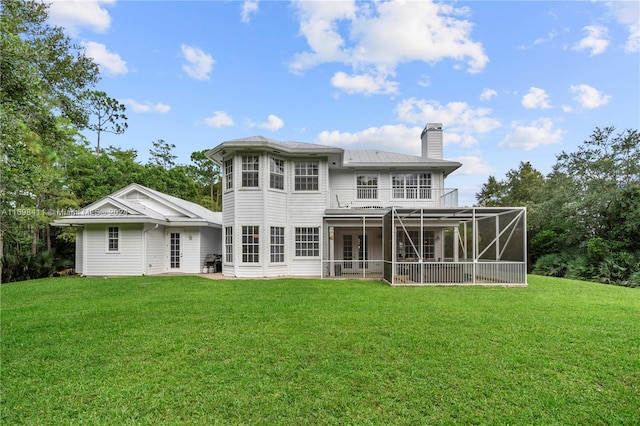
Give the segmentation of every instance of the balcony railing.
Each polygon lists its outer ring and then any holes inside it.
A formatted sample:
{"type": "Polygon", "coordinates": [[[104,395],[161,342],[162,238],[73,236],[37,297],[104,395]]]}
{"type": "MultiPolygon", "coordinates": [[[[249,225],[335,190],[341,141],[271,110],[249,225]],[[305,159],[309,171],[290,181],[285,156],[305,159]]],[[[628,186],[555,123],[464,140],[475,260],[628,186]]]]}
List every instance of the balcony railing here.
{"type": "Polygon", "coordinates": [[[330,191],[330,208],[334,209],[347,208],[381,208],[393,206],[408,208],[435,208],[458,207],[458,190],[445,188],[415,188],[391,189],[369,188],[332,188],[330,191]]]}

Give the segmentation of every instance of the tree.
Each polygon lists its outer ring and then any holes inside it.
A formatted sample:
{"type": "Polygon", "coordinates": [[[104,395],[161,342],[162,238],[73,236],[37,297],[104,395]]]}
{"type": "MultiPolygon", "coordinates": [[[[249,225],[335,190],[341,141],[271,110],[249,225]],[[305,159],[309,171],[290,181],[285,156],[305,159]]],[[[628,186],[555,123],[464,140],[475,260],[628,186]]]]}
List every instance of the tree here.
{"type": "MultiPolygon", "coordinates": [[[[0,225],[0,253],[3,259],[0,265],[4,265],[7,258],[19,259],[38,250],[39,235],[49,221],[40,213],[55,208],[66,200],[63,173],[63,153],[69,150],[78,134],[78,129],[86,125],[86,116],[80,94],[96,83],[99,77],[97,65],[84,55],[84,50],[72,44],[60,28],[50,26],[46,23],[48,4],[32,1],[3,0],[0,4],[0,129],[0,165],[2,172],[0,187],[0,205],[3,215],[0,225]]],[[[6,277],[4,266],[0,266],[0,276],[6,277]]],[[[18,261],[20,267],[29,267],[24,262],[18,261]]]]}
{"type": "Polygon", "coordinates": [[[489,177],[488,182],[483,185],[480,192],[476,194],[476,199],[480,206],[532,206],[538,203],[542,196],[542,190],[545,180],[544,176],[538,171],[534,169],[529,162],[520,162],[517,170],[509,170],[504,180],[498,181],[492,176],[489,177]]]}
{"type": "Polygon", "coordinates": [[[200,198],[196,201],[212,210],[217,211],[221,211],[221,187],[220,170],[214,163],[205,156],[207,150],[201,151],[193,152],[190,157],[192,163],[189,167],[189,173],[193,180],[199,184],[201,189],[199,190],[200,198]]]}
{"type": "Polygon", "coordinates": [[[82,96],[86,106],[86,110],[89,116],[87,128],[97,133],[97,138],[96,153],[100,153],[101,132],[106,132],[116,134],[123,134],[128,127],[127,118],[125,114],[126,108],[124,104],[119,103],[116,99],[108,97],[106,92],[90,90],[83,93],[82,96]]]}
{"type": "Polygon", "coordinates": [[[173,154],[172,150],[176,148],[174,144],[169,144],[162,139],[152,142],[153,146],[150,150],[150,155],[149,164],[155,166],[161,167],[168,170],[174,167],[177,156],[173,154]]]}

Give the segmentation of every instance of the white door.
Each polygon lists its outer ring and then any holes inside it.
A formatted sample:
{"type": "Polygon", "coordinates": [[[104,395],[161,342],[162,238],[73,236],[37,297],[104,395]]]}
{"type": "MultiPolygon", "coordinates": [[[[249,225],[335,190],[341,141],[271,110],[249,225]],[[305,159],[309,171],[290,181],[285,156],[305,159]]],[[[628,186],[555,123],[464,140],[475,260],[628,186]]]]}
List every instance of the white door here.
{"type": "Polygon", "coordinates": [[[169,258],[169,272],[177,272],[181,270],[182,264],[182,233],[173,229],[168,232],[169,236],[168,256],[169,258]]]}

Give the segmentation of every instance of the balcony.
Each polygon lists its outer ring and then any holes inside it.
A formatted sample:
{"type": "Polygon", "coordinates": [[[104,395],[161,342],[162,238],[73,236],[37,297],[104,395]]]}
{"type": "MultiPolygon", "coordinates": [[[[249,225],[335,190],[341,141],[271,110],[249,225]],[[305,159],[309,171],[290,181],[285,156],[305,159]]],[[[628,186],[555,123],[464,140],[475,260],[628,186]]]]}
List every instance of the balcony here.
{"type": "Polygon", "coordinates": [[[436,188],[405,188],[401,189],[359,188],[334,188],[330,190],[330,209],[353,208],[383,208],[392,206],[404,208],[453,208],[458,207],[458,189],[436,188]]]}

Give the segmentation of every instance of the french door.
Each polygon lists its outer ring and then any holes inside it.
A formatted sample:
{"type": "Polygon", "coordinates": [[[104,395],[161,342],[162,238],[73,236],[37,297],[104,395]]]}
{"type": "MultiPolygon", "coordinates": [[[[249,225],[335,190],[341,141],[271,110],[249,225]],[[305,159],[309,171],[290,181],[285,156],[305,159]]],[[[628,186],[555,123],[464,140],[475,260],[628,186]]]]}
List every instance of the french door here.
{"type": "Polygon", "coordinates": [[[365,235],[359,234],[345,234],[343,237],[343,269],[347,271],[360,271],[367,268],[367,261],[369,258],[368,240],[365,235]]]}
{"type": "Polygon", "coordinates": [[[182,249],[181,232],[169,232],[169,271],[178,271],[181,269],[182,259],[182,249]]]}

